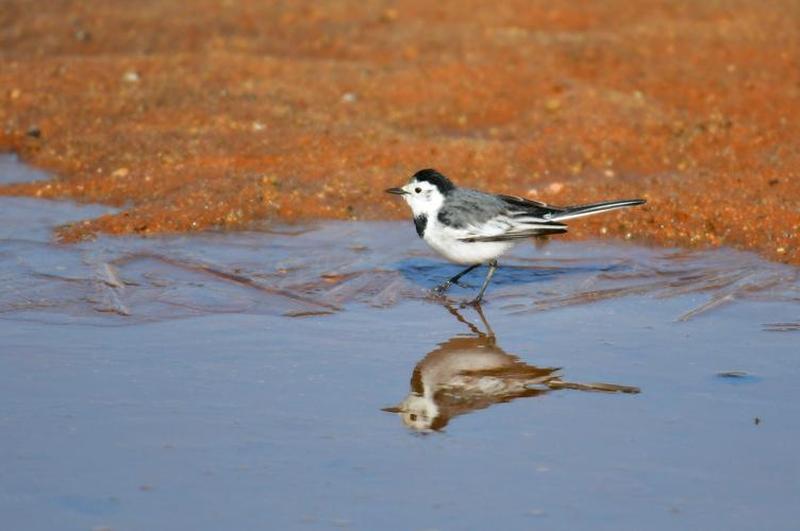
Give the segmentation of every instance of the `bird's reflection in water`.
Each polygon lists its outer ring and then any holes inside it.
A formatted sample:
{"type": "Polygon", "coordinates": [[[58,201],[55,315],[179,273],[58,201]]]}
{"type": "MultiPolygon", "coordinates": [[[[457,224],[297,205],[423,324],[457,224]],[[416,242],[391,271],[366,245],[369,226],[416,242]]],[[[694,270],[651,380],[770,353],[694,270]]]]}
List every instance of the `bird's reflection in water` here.
{"type": "Polygon", "coordinates": [[[542,367],[526,364],[516,356],[507,353],[497,345],[495,336],[479,307],[475,307],[487,332],[482,332],[478,327],[466,320],[455,308],[446,307],[458,320],[468,326],[472,333],[468,335],[458,335],[439,345],[419,362],[413,370],[408,396],[397,406],[384,408],[383,411],[398,413],[406,426],[420,432],[442,430],[454,417],[520,398],[539,396],[554,390],[563,389],[602,392],[639,393],[638,387],[601,383],[579,383],[566,381],[558,374],[559,368],[542,367]]]}

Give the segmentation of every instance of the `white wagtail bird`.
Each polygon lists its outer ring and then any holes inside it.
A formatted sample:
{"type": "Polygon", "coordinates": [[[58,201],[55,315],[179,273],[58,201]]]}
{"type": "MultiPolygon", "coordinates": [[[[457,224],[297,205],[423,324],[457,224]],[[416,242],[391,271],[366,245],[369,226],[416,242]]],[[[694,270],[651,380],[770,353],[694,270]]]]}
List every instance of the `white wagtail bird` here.
{"type": "Polygon", "coordinates": [[[525,363],[517,356],[506,352],[498,345],[495,337],[479,306],[475,307],[488,332],[482,332],[478,327],[467,321],[454,308],[447,306],[448,311],[471,329],[472,333],[467,335],[460,334],[440,344],[419,361],[412,372],[409,395],[398,405],[382,409],[384,411],[399,414],[403,423],[413,430],[423,432],[443,430],[452,418],[520,398],[540,396],[554,390],[569,389],[584,391],[633,394],[641,392],[637,387],[607,383],[582,383],[566,381],[560,376],[558,368],[537,366],[525,363]]]}
{"type": "Polygon", "coordinates": [[[386,189],[387,193],[401,195],[411,208],[417,233],[436,251],[450,261],[469,267],[435,288],[434,292],[443,293],[466,274],[485,263],[490,267],[477,296],[470,304],[479,304],[497,268],[497,258],[525,239],[567,232],[565,221],[589,215],[646,203],[641,199],[620,200],[565,207],[558,207],[520,197],[494,194],[458,187],[445,176],[434,169],[423,169],[414,174],[405,186],[386,189]]]}

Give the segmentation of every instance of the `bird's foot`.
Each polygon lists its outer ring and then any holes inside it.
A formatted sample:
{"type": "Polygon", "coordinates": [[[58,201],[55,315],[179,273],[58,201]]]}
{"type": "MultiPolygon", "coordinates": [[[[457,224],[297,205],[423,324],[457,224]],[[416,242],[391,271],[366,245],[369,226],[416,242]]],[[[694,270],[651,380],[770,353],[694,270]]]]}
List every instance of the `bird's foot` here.
{"type": "Polygon", "coordinates": [[[481,296],[476,298],[462,303],[462,307],[470,306],[471,307],[476,308],[480,308],[483,300],[481,296]]]}
{"type": "Polygon", "coordinates": [[[442,295],[449,289],[451,285],[451,281],[447,281],[437,286],[432,289],[432,293],[436,295],[442,295]]]}

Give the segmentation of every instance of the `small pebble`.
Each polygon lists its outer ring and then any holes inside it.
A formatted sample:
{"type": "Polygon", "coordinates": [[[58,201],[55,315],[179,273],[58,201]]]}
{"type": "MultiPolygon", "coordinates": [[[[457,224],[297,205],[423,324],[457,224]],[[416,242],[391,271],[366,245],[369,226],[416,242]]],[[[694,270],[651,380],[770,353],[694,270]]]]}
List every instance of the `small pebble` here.
{"type": "Polygon", "coordinates": [[[564,189],[564,184],[560,182],[553,182],[555,183],[551,183],[548,187],[548,191],[555,194],[558,193],[564,189]]]}
{"type": "Polygon", "coordinates": [[[358,99],[358,95],[352,92],[347,92],[342,95],[341,100],[342,102],[347,103],[355,103],[358,99]]]}
{"type": "Polygon", "coordinates": [[[262,131],[266,129],[266,125],[263,123],[258,121],[254,121],[251,126],[253,131],[257,132],[262,131]]]}
{"type": "Polygon", "coordinates": [[[561,101],[557,98],[551,98],[547,100],[546,101],[544,105],[544,106],[547,111],[553,112],[557,110],[561,107],[561,101]]]}
{"type": "Polygon", "coordinates": [[[139,73],[133,70],[129,70],[123,74],[122,78],[124,82],[129,83],[138,83],[141,78],[139,73]]]}
{"type": "Polygon", "coordinates": [[[384,11],[381,16],[381,21],[386,22],[393,22],[397,20],[399,16],[399,11],[393,8],[389,8],[384,11]]]}
{"type": "Polygon", "coordinates": [[[748,376],[748,373],[744,371],[734,370],[732,371],[724,371],[717,373],[717,377],[728,378],[744,378],[748,376]]]}

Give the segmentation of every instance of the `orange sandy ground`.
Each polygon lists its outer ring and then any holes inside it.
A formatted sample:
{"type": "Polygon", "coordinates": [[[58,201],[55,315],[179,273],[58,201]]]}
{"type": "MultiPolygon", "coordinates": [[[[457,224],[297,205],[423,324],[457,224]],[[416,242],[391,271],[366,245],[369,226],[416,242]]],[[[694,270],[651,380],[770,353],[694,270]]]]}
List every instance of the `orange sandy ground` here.
{"type": "Polygon", "coordinates": [[[59,176],[49,183],[2,185],[0,193],[107,203],[124,208],[120,213],[60,228],[60,237],[69,242],[101,232],[146,234],[242,226],[257,219],[285,220],[406,218],[406,206],[381,190],[402,183],[417,169],[434,166],[463,185],[528,196],[557,204],[632,197],[649,198],[648,206],[574,222],[572,234],[582,237],[604,233],[670,245],[699,246],[729,245],[757,251],[770,258],[800,265],[800,3],[795,0],[749,0],[580,1],[576,0],[266,2],[262,0],[152,0],[132,2],[3,0],[0,10],[0,146],[59,176]]]}

